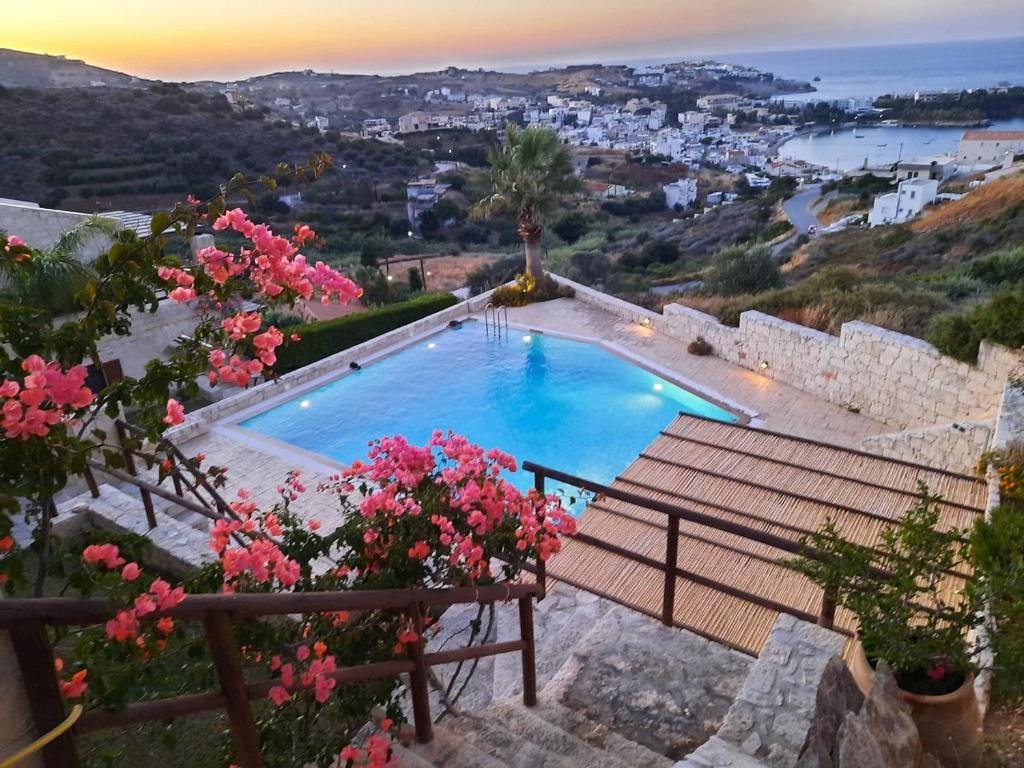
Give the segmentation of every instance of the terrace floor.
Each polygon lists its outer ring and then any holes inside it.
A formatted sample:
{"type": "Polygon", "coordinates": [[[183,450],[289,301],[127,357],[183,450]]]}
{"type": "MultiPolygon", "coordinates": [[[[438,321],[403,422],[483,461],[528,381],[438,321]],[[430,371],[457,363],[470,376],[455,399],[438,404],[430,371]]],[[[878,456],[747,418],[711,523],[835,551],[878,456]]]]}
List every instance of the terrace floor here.
{"type": "MultiPolygon", "coordinates": [[[[514,325],[571,336],[604,341],[646,361],[662,374],[690,386],[711,399],[737,404],[756,415],[756,423],[768,429],[855,448],[864,437],[892,430],[883,424],[714,357],[700,357],[688,354],[683,343],[638,324],[628,322],[602,309],[571,299],[563,299],[509,310],[509,321],[514,325]]],[[[229,467],[226,499],[241,487],[247,490],[263,505],[270,506],[276,499],[276,490],[290,470],[299,468],[310,491],[295,507],[297,512],[328,524],[341,516],[336,500],[314,491],[317,484],[326,480],[336,466],[328,460],[296,450],[285,455],[259,435],[222,423],[196,438],[178,444],[187,455],[203,453],[215,464],[229,467]]],[[[293,398],[301,391],[296,389],[290,393],[293,398]]]]}

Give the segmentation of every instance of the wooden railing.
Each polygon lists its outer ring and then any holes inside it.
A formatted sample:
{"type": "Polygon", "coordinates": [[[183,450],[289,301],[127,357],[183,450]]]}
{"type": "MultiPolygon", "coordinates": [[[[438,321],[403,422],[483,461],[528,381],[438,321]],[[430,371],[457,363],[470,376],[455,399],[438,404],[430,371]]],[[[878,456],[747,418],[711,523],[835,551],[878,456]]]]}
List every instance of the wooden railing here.
{"type": "Polygon", "coordinates": [[[108,475],[119,481],[135,486],[139,491],[150,529],[158,527],[153,500],[154,496],[166,499],[188,510],[213,520],[225,518],[237,519],[236,515],[206,476],[195,468],[179,448],[166,438],[159,439],[156,444],[170,463],[170,468],[166,473],[173,483],[173,491],[159,483],[153,483],[141,477],[136,460],[152,461],[152,456],[141,450],[141,445],[146,441],[146,434],[144,430],[123,420],[116,420],[114,424],[125,466],[123,470],[111,467],[95,459],[89,460],[85,478],[92,496],[97,499],[100,494],[94,471],[108,475]]]}
{"type": "MultiPolygon", "coordinates": [[[[681,520],[746,538],[796,556],[825,560],[824,554],[797,541],[683,507],[612,487],[525,460],[522,465],[523,470],[534,474],[534,484],[539,492],[545,493],[545,480],[550,479],[608,498],[626,502],[639,508],[661,513],[666,516],[666,541],[664,561],[642,555],[627,548],[581,532],[572,536],[574,540],[662,572],[664,579],[661,619],[666,626],[673,626],[676,584],[677,577],[780,613],[788,614],[852,637],[852,631],[834,626],[836,603],[833,596],[824,592],[819,613],[813,614],[680,567],[678,554],[681,520]]],[[[887,579],[889,573],[873,567],[871,573],[887,579]]]]}
{"type": "MultiPolygon", "coordinates": [[[[260,743],[250,702],[266,698],[275,680],[246,682],[233,627],[233,618],[344,611],[396,611],[407,615],[421,639],[428,612],[457,604],[486,604],[517,599],[521,639],[428,653],[420,641],[407,645],[407,658],[375,662],[337,669],[331,676],[340,686],[408,674],[416,738],[421,744],[433,739],[428,686],[429,667],[514,652],[521,652],[524,704],[533,707],[537,702],[532,600],[544,595],[541,583],[427,589],[271,594],[230,594],[191,595],[172,610],[153,615],[202,621],[221,689],[130,704],[118,711],[91,710],[82,715],[74,729],[57,737],[42,750],[45,768],[77,768],[79,760],[74,737],[76,733],[168,719],[218,709],[226,710],[231,730],[236,763],[245,768],[260,768],[262,761],[260,743]]],[[[104,599],[43,598],[0,601],[0,629],[9,630],[38,734],[45,734],[61,724],[67,716],[60,694],[48,626],[86,626],[104,623],[114,613],[104,599]]]]}

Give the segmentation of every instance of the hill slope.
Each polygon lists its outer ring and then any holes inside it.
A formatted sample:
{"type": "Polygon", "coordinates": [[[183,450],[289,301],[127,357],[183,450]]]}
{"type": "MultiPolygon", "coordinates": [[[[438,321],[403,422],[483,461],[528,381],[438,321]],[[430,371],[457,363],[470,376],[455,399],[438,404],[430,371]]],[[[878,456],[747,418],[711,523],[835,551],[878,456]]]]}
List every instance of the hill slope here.
{"type": "Polygon", "coordinates": [[[136,77],[87,64],[80,60],[68,59],[62,56],[28,53],[7,49],[0,49],[0,85],[8,87],[63,88],[89,87],[98,85],[120,87],[135,86],[149,82],[136,77]]]}

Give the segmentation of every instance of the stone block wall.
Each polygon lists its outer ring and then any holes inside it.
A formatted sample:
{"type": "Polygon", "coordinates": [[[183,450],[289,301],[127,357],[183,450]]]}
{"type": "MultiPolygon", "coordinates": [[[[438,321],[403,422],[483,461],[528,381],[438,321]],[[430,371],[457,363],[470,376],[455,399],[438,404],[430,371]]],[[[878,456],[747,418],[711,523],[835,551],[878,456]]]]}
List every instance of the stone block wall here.
{"type": "Polygon", "coordinates": [[[830,662],[842,653],[846,640],[842,635],[786,615],[780,615],[757,661],[751,669],[717,734],[677,764],[675,768],[708,768],[720,766],[788,768],[796,764],[807,742],[818,705],[818,691],[830,662]]]}
{"type": "MultiPolygon", "coordinates": [[[[59,210],[42,208],[26,204],[0,203],[0,229],[11,235],[17,235],[34,248],[47,249],[55,245],[62,234],[72,229],[89,218],[88,214],[59,210]]],[[[98,235],[84,245],[80,258],[84,261],[92,261],[110,245],[110,237],[98,235]]]]}
{"type": "Polygon", "coordinates": [[[995,419],[978,421],[967,421],[872,436],[864,439],[859,447],[863,450],[900,460],[918,463],[962,473],[973,474],[981,454],[988,449],[995,427],[995,419]]]}
{"type": "Polygon", "coordinates": [[[146,363],[155,357],[164,357],[179,335],[184,334],[191,335],[199,321],[193,308],[185,304],[180,305],[170,300],[163,300],[155,313],[132,311],[131,316],[132,330],[129,336],[107,336],[97,345],[101,360],[108,361],[119,359],[125,376],[140,377],[144,374],[146,363]]]}
{"type": "Polygon", "coordinates": [[[927,426],[995,414],[1007,375],[1018,357],[1014,351],[983,342],[977,367],[944,356],[932,345],[919,339],[860,322],[845,323],[838,337],[754,311],[742,313],[738,329],[723,325],[714,317],[678,304],[669,304],[660,315],[563,278],[557,280],[576,289],[576,299],[597,306],[629,322],[642,323],[685,344],[701,336],[711,343],[717,356],[841,406],[850,407],[896,427],[927,426]]]}

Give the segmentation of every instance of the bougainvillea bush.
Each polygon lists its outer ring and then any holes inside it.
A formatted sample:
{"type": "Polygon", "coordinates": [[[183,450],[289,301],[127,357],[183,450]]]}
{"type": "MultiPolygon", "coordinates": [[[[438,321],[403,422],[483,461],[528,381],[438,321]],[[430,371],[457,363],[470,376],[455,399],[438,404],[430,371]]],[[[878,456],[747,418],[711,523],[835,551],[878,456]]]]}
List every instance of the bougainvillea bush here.
{"type": "MultiPolygon", "coordinates": [[[[238,175],[209,201],[189,200],[153,217],[149,237],[122,231],[83,280],[74,316],[54,317],[42,308],[0,303],[0,584],[11,594],[42,593],[47,574],[64,579],[61,594],[105,597],[112,613],[106,624],[56,633],[61,694],[90,708],[118,709],[129,703],[217,689],[217,677],[201,626],[166,614],[194,594],[248,592],[274,593],[494,584],[517,578],[526,559],[546,559],[574,529],[557,498],[519,492],[507,479],[516,461],[497,450],[486,451],[457,435],[437,432],[426,446],[412,446],[402,437],[383,438],[371,445],[367,459],[344,470],[316,491],[338,496],[343,523],[330,531],[298,514],[294,506],[306,491],[298,472],[284,478],[274,507],[262,508],[242,490],[209,532],[214,562],[180,580],[147,567],[148,539],[91,531],[73,547],[62,546],[49,532],[55,497],[90,465],[122,468],[120,445],[108,436],[110,420],[128,415],[149,439],[135,445],[165,480],[171,457],[156,439],[184,419],[184,403],[196,395],[200,376],[214,386],[246,387],[261,377],[273,377],[279,348],[298,340],[241,308],[245,300],[285,309],[299,299],[347,302],[361,293],[351,280],[301,252],[318,244],[317,234],[303,225],[284,238],[227,203],[256,184],[273,188],[280,177],[315,178],[331,167],[329,156],[314,156],[307,167],[278,168],[276,175],[251,182],[238,175]],[[196,328],[169,354],[149,362],[144,373],[91,388],[88,367],[104,368],[98,345],[103,338],[129,335],[137,313],[156,312],[163,296],[196,309],[196,328]],[[24,584],[23,551],[11,534],[14,516],[22,515],[33,531],[35,586],[24,584]],[[219,241],[184,259],[190,238],[205,222],[219,241]]],[[[340,668],[404,656],[411,645],[424,642],[410,616],[373,611],[354,616],[333,612],[260,619],[236,617],[234,627],[248,681],[269,680],[265,699],[254,705],[266,766],[392,764],[388,733],[401,716],[395,679],[339,687],[331,674],[340,668]],[[352,741],[378,708],[376,731],[352,741]]],[[[38,252],[13,233],[0,233],[0,274],[32,271],[38,252]]],[[[100,740],[83,757],[92,765],[119,765],[117,748],[100,740]]],[[[188,457],[190,468],[222,488],[228,470],[188,457]]],[[[223,746],[222,765],[229,763],[230,737],[215,726],[212,740],[223,746]]],[[[160,741],[172,748],[182,731],[177,720],[165,728],[160,741]]],[[[444,616],[426,615],[428,631],[443,631],[444,616]]],[[[464,642],[484,639],[476,622],[464,642]]]]}
{"type": "MultiPolygon", "coordinates": [[[[400,437],[378,439],[370,448],[368,462],[356,462],[317,491],[337,495],[346,514],[341,525],[328,531],[316,520],[306,520],[294,509],[306,489],[296,471],[280,486],[281,501],[270,510],[260,510],[243,490],[231,505],[236,517],[215,522],[209,542],[218,560],[179,583],[163,579],[139,566],[137,540],[92,540],[69,567],[72,583],[84,594],[105,594],[114,607],[114,616],[103,626],[84,628],[63,639],[62,645],[75,650],[61,665],[63,694],[92,706],[106,706],[216,688],[212,659],[198,628],[160,614],[196,593],[289,592],[494,584],[517,578],[526,559],[545,559],[560,549],[560,536],[574,532],[573,518],[564,511],[558,497],[519,492],[504,476],[516,468],[514,458],[496,450],[486,451],[457,435],[437,432],[426,446],[413,446],[400,437]]],[[[266,766],[330,765],[341,755],[343,765],[391,765],[390,740],[379,732],[352,743],[375,707],[383,712],[377,727],[386,732],[405,718],[397,701],[398,681],[390,679],[340,688],[329,675],[338,668],[406,657],[408,644],[423,642],[410,617],[397,612],[370,612],[355,618],[344,612],[324,612],[278,620],[236,619],[235,629],[251,679],[272,679],[264,705],[255,708],[266,766]]],[[[428,632],[460,632],[464,627],[446,627],[444,615],[426,615],[428,632]]]]}
{"type": "MultiPolygon", "coordinates": [[[[361,293],[353,282],[320,261],[308,259],[301,251],[316,244],[315,232],[299,225],[291,237],[276,235],[267,226],[250,221],[241,208],[227,208],[231,196],[249,195],[252,184],[274,187],[280,177],[316,178],[331,166],[328,155],[312,157],[308,166],[279,168],[276,175],[251,182],[238,175],[216,197],[203,202],[192,198],[152,217],[150,236],[140,238],[133,230],[122,231],[85,274],[74,300],[79,311],[57,318],[42,308],[0,301],[0,581],[14,589],[21,571],[20,554],[11,537],[11,515],[25,513],[38,532],[34,543],[41,565],[36,592],[40,592],[50,549],[49,524],[53,498],[93,460],[119,469],[123,460],[107,433],[108,419],[130,413],[152,440],[185,417],[181,402],[197,395],[199,375],[228,386],[247,386],[259,375],[272,376],[278,347],[289,342],[282,331],[272,326],[261,331],[260,315],[239,310],[246,298],[270,307],[288,307],[301,298],[346,303],[361,293]],[[156,312],[165,293],[169,300],[196,308],[196,328],[166,358],[150,360],[142,377],[126,377],[95,390],[86,387],[88,365],[102,371],[99,343],[105,338],[131,335],[133,320],[141,313],[156,312]],[[190,264],[188,242],[200,225],[208,225],[218,234],[229,234],[238,247],[229,250],[214,246],[201,249],[190,264]]],[[[35,270],[39,252],[14,233],[0,233],[0,279],[23,280],[35,270]]]]}

